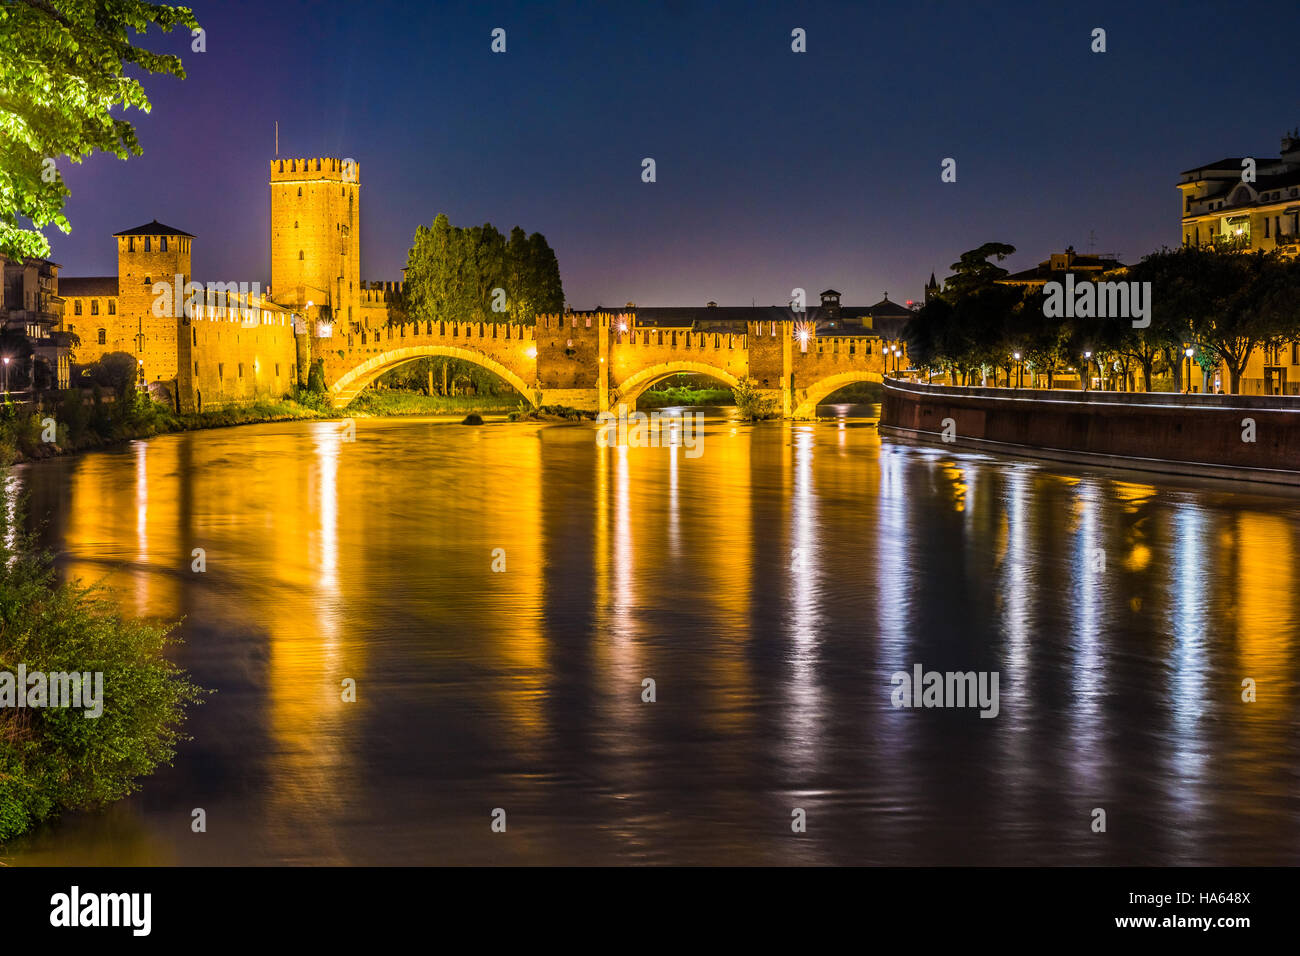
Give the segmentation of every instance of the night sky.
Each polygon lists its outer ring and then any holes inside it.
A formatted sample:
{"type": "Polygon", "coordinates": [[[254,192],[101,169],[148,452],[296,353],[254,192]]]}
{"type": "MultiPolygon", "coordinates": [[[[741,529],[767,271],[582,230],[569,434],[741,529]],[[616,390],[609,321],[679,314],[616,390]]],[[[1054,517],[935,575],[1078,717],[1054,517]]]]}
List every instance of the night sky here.
{"type": "Polygon", "coordinates": [[[793,287],[840,289],[847,305],[918,298],[932,269],[942,277],[961,252],[990,240],[1010,242],[1020,251],[1003,266],[1026,268],[1067,246],[1117,254],[1126,261],[1179,241],[1177,173],[1226,156],[1276,157],[1281,133],[1300,124],[1295,65],[1296,3],[1135,2],[1074,4],[872,3],[429,4],[199,1],[192,5],[207,34],[207,53],[191,53],[188,34],[150,35],[145,45],[182,55],[189,78],[149,77],[152,114],[132,113],[145,154],[125,162],[101,154],[65,171],[72,235],[46,230],[65,276],[115,274],[113,232],[156,219],[195,234],[193,269],[198,280],[269,282],[269,167],[278,119],[281,157],[342,156],[361,163],[362,279],[398,279],[416,226],[445,211],[454,222],[541,231],[556,251],[571,306],[785,304],[793,287]],[[1092,28],[1107,29],[1107,53],[1090,52],[1092,28]],[[808,53],[790,52],[794,27],[807,30],[808,53]],[[507,53],[490,52],[490,31],[507,30],[507,53]],[[957,183],[940,182],[940,162],[957,159],[957,183]],[[642,157],[656,159],[658,182],[641,182],[642,157]]]}

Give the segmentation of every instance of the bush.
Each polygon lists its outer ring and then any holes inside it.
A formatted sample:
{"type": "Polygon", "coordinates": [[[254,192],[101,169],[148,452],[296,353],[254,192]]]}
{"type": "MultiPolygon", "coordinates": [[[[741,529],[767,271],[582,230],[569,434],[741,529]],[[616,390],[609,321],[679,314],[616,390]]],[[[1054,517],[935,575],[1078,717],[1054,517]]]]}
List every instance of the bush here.
{"type": "Polygon", "coordinates": [[[732,390],[738,412],[740,416],[752,421],[756,420],[769,419],[777,417],[776,404],[774,400],[760,396],[753,379],[743,381],[732,390]]]}
{"type": "Polygon", "coordinates": [[[0,670],[15,673],[20,663],[30,672],[103,672],[102,716],[90,719],[78,707],[0,708],[0,842],[64,811],[95,809],[139,789],[138,778],[173,759],[186,704],[198,701],[202,693],[163,653],[171,628],[123,618],[100,589],[56,583],[49,557],[34,550],[32,539],[11,525],[0,546],[0,670]]]}

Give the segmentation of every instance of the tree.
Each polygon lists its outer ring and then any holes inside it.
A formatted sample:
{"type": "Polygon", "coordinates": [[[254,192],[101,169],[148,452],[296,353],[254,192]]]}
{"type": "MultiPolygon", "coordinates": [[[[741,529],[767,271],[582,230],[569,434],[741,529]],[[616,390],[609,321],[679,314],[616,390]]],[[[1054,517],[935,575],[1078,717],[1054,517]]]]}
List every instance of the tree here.
{"type": "Polygon", "coordinates": [[[57,168],[57,158],[66,157],[77,164],[98,150],[124,158],[142,153],[132,123],[109,114],[116,106],[150,111],[150,103],[139,81],[124,75],[128,64],[153,74],[185,75],[180,58],[133,47],[127,30],[142,34],[153,24],[168,32],[176,26],[199,28],[190,9],[131,0],[7,0],[0,5],[0,142],[0,254],[15,260],[49,256],[49,243],[39,230],[52,223],[66,234],[71,227],[62,210],[69,192],[57,168]],[[33,228],[21,227],[19,218],[30,220],[33,228]]]}
{"type": "Polygon", "coordinates": [[[119,401],[125,399],[135,383],[138,374],[137,359],[128,352],[107,352],[86,369],[86,373],[95,384],[111,389],[119,401]]]}
{"type": "Polygon", "coordinates": [[[1009,274],[1006,270],[988,261],[991,256],[1001,261],[1016,251],[1015,246],[998,242],[987,242],[976,249],[967,251],[961,255],[958,262],[951,265],[954,274],[946,280],[941,295],[951,300],[962,297],[989,285],[1009,274]]]}
{"type": "Polygon", "coordinates": [[[556,256],[540,233],[526,234],[518,225],[511,230],[509,241],[491,224],[463,229],[451,225],[445,214],[439,214],[430,227],[418,227],[408,258],[405,298],[409,315],[419,321],[500,321],[535,322],[537,315],[561,311],[565,300],[556,256]],[[494,308],[504,292],[506,310],[498,312],[494,308]]]}

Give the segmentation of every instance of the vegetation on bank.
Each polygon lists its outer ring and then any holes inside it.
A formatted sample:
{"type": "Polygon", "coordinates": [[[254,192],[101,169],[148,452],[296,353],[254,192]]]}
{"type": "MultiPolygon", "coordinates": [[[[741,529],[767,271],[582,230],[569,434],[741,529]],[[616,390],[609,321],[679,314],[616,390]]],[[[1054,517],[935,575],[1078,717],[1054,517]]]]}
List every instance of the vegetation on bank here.
{"type": "Polygon", "coordinates": [[[49,555],[38,551],[19,514],[0,518],[4,533],[0,535],[0,671],[16,675],[21,664],[28,673],[102,673],[101,716],[88,718],[80,707],[0,707],[0,843],[64,811],[96,809],[127,795],[139,788],[138,780],[173,759],[188,705],[199,701],[204,692],[189,681],[184,672],[164,656],[172,627],[123,618],[103,591],[78,584],[57,584],[49,555]]]}
{"type": "Polygon", "coordinates": [[[424,393],[390,389],[380,390],[366,389],[349,404],[343,414],[374,417],[385,416],[414,416],[477,413],[502,414],[517,410],[523,400],[513,391],[508,395],[429,395],[424,393]]]}
{"type": "Polygon", "coordinates": [[[75,389],[44,401],[35,409],[8,401],[0,405],[0,456],[18,461],[50,457],[63,453],[98,449],[125,441],[147,438],[166,433],[283,420],[335,417],[339,414],[328,406],[321,396],[300,392],[290,398],[192,414],[180,414],[140,392],[130,392],[110,402],[99,389],[93,391],[90,405],[84,403],[82,391],[75,389]]]}
{"type": "MultiPolygon", "coordinates": [[[[910,319],[904,333],[913,365],[944,371],[955,384],[977,384],[989,373],[996,383],[1018,381],[1016,365],[1023,361],[1026,386],[1041,374],[1050,388],[1056,375],[1083,369],[1085,382],[1095,370],[1105,388],[1155,390],[1157,376],[1165,379],[1169,391],[1183,391],[1190,358],[1192,375],[1200,374],[1202,388],[1220,363],[1227,371],[1229,391],[1238,393],[1247,361],[1257,348],[1271,353],[1300,340],[1300,262],[1275,253],[1237,251],[1230,246],[1165,249],[1147,256],[1134,266],[1102,275],[1100,281],[1149,285],[1140,327],[1135,327],[1132,303],[1122,316],[1059,314],[1060,301],[1039,290],[1001,283],[1008,271],[993,263],[1016,251],[1012,245],[988,243],[962,255],[944,289],[910,319]]],[[[1075,288],[1093,293],[1090,281],[1080,277],[1075,288]]]]}

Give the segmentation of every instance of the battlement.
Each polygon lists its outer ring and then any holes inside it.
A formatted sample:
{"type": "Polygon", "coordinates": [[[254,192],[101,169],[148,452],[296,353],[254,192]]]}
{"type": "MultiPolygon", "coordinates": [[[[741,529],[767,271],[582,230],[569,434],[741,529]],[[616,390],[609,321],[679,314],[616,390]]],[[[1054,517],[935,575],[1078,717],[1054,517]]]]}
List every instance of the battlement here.
{"type": "Polygon", "coordinates": [[[313,180],[360,183],[360,165],[354,160],[346,160],[342,158],[323,157],[313,158],[275,159],[271,161],[271,183],[313,180]],[[350,167],[344,166],[347,161],[351,163],[350,167]]]}
{"type": "Polygon", "coordinates": [[[402,297],[404,286],[403,281],[375,281],[369,282],[363,281],[359,283],[360,295],[360,301],[362,305],[370,305],[383,304],[402,297]]]}

